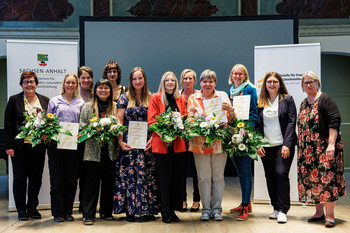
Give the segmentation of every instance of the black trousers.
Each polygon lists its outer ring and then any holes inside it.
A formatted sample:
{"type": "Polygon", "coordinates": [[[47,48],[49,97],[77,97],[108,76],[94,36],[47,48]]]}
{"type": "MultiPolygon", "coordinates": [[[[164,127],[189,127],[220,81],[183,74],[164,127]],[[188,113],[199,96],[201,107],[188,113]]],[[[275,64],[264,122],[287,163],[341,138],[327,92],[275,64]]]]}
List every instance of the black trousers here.
{"type": "Polygon", "coordinates": [[[155,154],[156,166],[156,179],[158,184],[159,190],[159,196],[160,198],[159,203],[161,204],[161,208],[162,212],[169,212],[175,210],[181,210],[182,206],[184,190],[184,186],[185,178],[184,180],[185,164],[185,153],[174,153],[172,149],[168,149],[168,154],[155,154]]]}
{"type": "Polygon", "coordinates": [[[96,217],[96,211],[98,200],[100,187],[101,185],[100,205],[99,215],[112,216],[113,199],[114,191],[114,186],[116,174],[116,162],[109,159],[108,150],[101,150],[101,158],[100,162],[84,161],[85,180],[83,198],[83,217],[93,219],[96,217]]]}
{"type": "Polygon", "coordinates": [[[51,204],[51,208],[52,216],[57,217],[62,217],[72,214],[73,205],[75,196],[76,188],[77,183],[76,183],[79,166],[79,150],[73,150],[57,149],[57,144],[53,142],[48,151],[49,159],[49,168],[51,188],[50,187],[51,204]]]}
{"type": "Polygon", "coordinates": [[[79,168],[75,182],[76,184],[75,186],[76,188],[78,183],[79,185],[79,212],[83,212],[83,197],[85,181],[85,175],[83,157],[84,157],[85,141],[81,143],[80,142],[80,147],[78,151],[79,161],[79,168]]]}
{"type": "Polygon", "coordinates": [[[274,208],[274,210],[281,211],[286,214],[290,208],[290,188],[289,173],[290,169],[293,159],[294,155],[295,147],[290,148],[290,156],[287,158],[282,158],[281,153],[282,146],[276,146],[274,147],[264,147],[266,153],[265,157],[261,158],[263,163],[267,185],[269,195],[271,200],[271,204],[274,208]]]}
{"type": "Polygon", "coordinates": [[[14,197],[16,208],[18,212],[24,212],[28,210],[35,210],[39,203],[38,196],[42,183],[42,177],[45,159],[45,155],[46,149],[43,144],[36,145],[33,149],[30,144],[25,143],[23,148],[19,149],[15,149],[14,157],[11,157],[13,173],[13,189],[14,197]],[[28,193],[28,199],[26,198],[28,193]]]}
{"type": "Polygon", "coordinates": [[[184,197],[183,201],[186,201],[187,199],[186,185],[187,179],[187,169],[190,168],[190,172],[193,179],[193,202],[198,202],[200,201],[200,197],[198,185],[198,180],[197,173],[195,165],[193,152],[189,151],[187,151],[185,157],[185,167],[184,176],[185,174],[184,181],[184,197]]]}

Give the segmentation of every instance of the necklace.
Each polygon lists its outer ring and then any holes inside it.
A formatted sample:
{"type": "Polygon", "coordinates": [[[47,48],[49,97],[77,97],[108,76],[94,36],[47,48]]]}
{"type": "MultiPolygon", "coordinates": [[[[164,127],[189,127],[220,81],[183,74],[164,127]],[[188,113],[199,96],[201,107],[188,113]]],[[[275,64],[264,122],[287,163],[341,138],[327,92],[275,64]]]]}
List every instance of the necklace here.
{"type": "Polygon", "coordinates": [[[107,103],[100,103],[99,101],[98,106],[98,108],[103,112],[105,112],[107,109],[109,105],[107,101],[107,103]]]}

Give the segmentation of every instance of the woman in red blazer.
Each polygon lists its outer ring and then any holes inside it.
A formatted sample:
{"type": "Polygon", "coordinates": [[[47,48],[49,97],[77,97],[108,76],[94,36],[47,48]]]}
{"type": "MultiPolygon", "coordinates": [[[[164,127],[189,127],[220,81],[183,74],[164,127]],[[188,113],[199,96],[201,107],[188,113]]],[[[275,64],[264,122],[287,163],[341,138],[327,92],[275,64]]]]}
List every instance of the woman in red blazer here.
{"type": "MultiPolygon", "coordinates": [[[[152,140],[152,152],[154,153],[156,162],[156,178],[159,186],[162,217],[163,222],[168,223],[181,221],[175,214],[174,210],[181,210],[184,190],[184,170],[186,146],[184,139],[176,138],[172,146],[168,148],[166,142],[163,142],[157,133],[153,131],[152,140]]],[[[186,100],[179,94],[178,87],[178,82],[174,73],[168,71],[162,76],[158,92],[158,93],[151,95],[148,111],[148,126],[156,122],[155,116],[159,115],[164,112],[170,107],[173,111],[177,111],[184,115],[186,114],[186,100]]]]}

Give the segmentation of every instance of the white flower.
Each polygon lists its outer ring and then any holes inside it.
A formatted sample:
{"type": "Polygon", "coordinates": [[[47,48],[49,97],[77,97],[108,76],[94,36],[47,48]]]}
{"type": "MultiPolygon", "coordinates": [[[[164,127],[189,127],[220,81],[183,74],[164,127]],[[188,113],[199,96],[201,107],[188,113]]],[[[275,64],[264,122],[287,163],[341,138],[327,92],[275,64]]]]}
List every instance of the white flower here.
{"type": "Polygon", "coordinates": [[[238,145],[239,150],[244,151],[246,147],[245,144],[242,143],[238,145]]]}
{"type": "Polygon", "coordinates": [[[173,117],[176,118],[181,118],[181,114],[178,112],[173,112],[173,117]]]}
{"type": "Polygon", "coordinates": [[[241,128],[239,132],[240,135],[244,136],[246,131],[242,128],[241,128]]]}
{"type": "Polygon", "coordinates": [[[28,121],[25,125],[25,128],[28,128],[31,124],[32,123],[28,121]]]}
{"type": "Polygon", "coordinates": [[[97,122],[93,122],[93,126],[95,129],[98,125],[98,123],[97,122]]]}
{"type": "Polygon", "coordinates": [[[234,134],[232,137],[232,141],[233,143],[237,143],[237,144],[242,142],[243,138],[240,134],[234,134]]]}
{"type": "Polygon", "coordinates": [[[179,124],[178,125],[179,130],[180,129],[184,129],[184,125],[181,123],[179,124]]]}
{"type": "Polygon", "coordinates": [[[216,123],[214,124],[215,128],[219,128],[219,124],[216,123]]]}
{"type": "Polygon", "coordinates": [[[208,123],[204,122],[203,121],[200,125],[201,128],[206,128],[208,125],[208,123]]]}
{"type": "Polygon", "coordinates": [[[46,123],[38,118],[37,119],[34,123],[34,125],[36,128],[40,128],[46,123]]]}
{"type": "Polygon", "coordinates": [[[117,128],[119,126],[117,125],[112,125],[110,129],[111,130],[113,130],[117,128]]]}
{"type": "Polygon", "coordinates": [[[106,126],[110,124],[111,124],[111,119],[109,118],[102,118],[100,121],[100,125],[102,126],[106,126]]]}
{"type": "Polygon", "coordinates": [[[248,137],[251,141],[253,138],[253,137],[252,133],[250,133],[249,132],[248,137]]]}

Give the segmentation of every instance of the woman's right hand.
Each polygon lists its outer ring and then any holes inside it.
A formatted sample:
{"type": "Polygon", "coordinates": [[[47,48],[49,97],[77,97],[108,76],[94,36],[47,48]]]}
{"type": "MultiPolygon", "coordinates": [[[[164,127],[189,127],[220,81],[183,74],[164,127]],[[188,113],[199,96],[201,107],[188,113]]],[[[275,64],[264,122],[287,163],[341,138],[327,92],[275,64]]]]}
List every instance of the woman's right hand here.
{"type": "Polygon", "coordinates": [[[257,150],[257,154],[261,157],[265,157],[265,153],[266,153],[263,147],[261,147],[257,150]]]}
{"type": "Polygon", "coordinates": [[[125,151],[133,149],[131,146],[126,143],[122,141],[119,141],[119,144],[123,151],[124,150],[125,151]]]}
{"type": "Polygon", "coordinates": [[[7,151],[6,149],[6,154],[12,157],[14,157],[14,149],[8,149],[7,151]]]}

